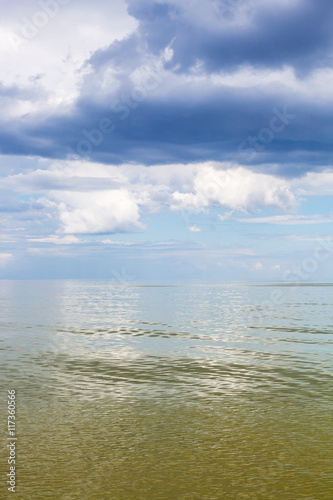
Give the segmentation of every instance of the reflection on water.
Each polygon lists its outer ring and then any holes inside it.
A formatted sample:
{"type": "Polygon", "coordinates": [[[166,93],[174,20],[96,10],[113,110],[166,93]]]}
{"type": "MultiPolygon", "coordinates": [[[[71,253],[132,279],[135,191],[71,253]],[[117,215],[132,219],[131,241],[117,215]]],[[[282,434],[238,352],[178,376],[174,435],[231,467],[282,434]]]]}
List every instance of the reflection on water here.
{"type": "Polygon", "coordinates": [[[218,284],[166,286],[118,286],[104,281],[2,281],[0,285],[1,326],[0,349],[3,390],[14,388],[18,391],[19,472],[17,499],[176,500],[180,499],[225,500],[257,499],[262,500],[331,499],[333,495],[332,474],[332,369],[333,287],[312,285],[295,288],[275,285],[218,284]],[[273,292],[284,295],[277,305],[267,305],[267,296],[273,292]]]}

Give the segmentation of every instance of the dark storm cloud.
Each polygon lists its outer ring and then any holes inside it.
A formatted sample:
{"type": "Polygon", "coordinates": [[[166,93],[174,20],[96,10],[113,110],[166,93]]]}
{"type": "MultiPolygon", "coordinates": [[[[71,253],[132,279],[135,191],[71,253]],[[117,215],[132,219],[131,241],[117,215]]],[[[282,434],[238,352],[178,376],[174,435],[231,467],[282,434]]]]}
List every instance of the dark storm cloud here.
{"type": "Polygon", "coordinates": [[[2,152],[9,154],[34,154],[54,158],[64,158],[70,153],[106,163],[119,163],[131,161],[147,164],[212,160],[231,160],[250,165],[281,165],[279,173],[295,175],[332,161],[332,106],[289,90],[280,83],[264,89],[259,86],[237,87],[214,84],[208,79],[222,70],[230,73],[247,65],[269,71],[291,66],[301,80],[317,69],[331,66],[333,3],[328,1],[301,0],[297,2],[265,5],[261,2],[240,2],[239,8],[249,15],[249,21],[241,24],[218,18],[211,1],[201,2],[208,16],[205,22],[201,22],[202,10],[189,12],[184,2],[155,2],[143,0],[128,0],[128,12],[139,21],[137,30],[128,37],[94,53],[86,63],[91,73],[82,81],[81,94],[73,108],[62,114],[55,114],[46,118],[30,114],[17,123],[15,132],[3,126],[2,152]],[[151,90],[135,101],[131,75],[151,57],[159,57],[167,47],[172,47],[173,53],[164,63],[163,81],[158,80],[156,94],[151,90]],[[105,76],[110,69],[117,84],[105,89],[105,76]],[[201,84],[191,80],[193,69],[200,62],[201,84]],[[176,74],[180,81],[176,86],[171,81],[176,74]]]}
{"type": "Polygon", "coordinates": [[[26,118],[20,134],[21,140],[9,136],[2,150],[7,154],[13,147],[19,154],[37,154],[55,158],[64,158],[70,153],[105,163],[120,163],[132,161],[146,164],[214,160],[235,160],[248,166],[264,164],[267,170],[267,163],[282,163],[281,169],[286,173],[286,163],[290,164],[290,175],[296,175],[331,161],[333,147],[331,138],[333,133],[332,106],[324,109],[318,105],[290,100],[283,96],[262,96],[259,92],[237,91],[229,88],[199,97],[196,102],[190,98],[178,99],[171,95],[169,99],[149,100],[140,103],[137,108],[130,111],[126,119],[121,120],[121,114],[105,107],[91,104],[90,98],[82,99],[76,113],[66,117],[51,117],[41,125],[38,120],[34,126],[26,118]],[[105,118],[112,122],[113,132],[102,135],[98,126],[105,118]],[[90,149],[85,148],[90,142],[90,149]]]}
{"type": "MultiPolygon", "coordinates": [[[[250,22],[241,24],[237,23],[231,24],[221,23],[218,29],[207,23],[202,24],[189,21],[180,1],[178,6],[172,3],[157,4],[147,0],[128,0],[129,11],[139,22],[139,34],[153,53],[167,46],[174,39],[173,47],[174,55],[169,67],[179,65],[179,70],[186,71],[200,59],[208,71],[231,70],[242,64],[274,68],[288,64],[293,66],[301,73],[332,62],[333,25],[332,21],[333,3],[329,1],[302,0],[290,5],[266,2],[266,4],[247,1],[239,2],[235,9],[248,8],[247,14],[250,15],[250,22]]],[[[204,3],[208,13],[218,6],[219,2],[208,1],[204,3]]],[[[220,0],[221,5],[229,3],[220,0]]]]}

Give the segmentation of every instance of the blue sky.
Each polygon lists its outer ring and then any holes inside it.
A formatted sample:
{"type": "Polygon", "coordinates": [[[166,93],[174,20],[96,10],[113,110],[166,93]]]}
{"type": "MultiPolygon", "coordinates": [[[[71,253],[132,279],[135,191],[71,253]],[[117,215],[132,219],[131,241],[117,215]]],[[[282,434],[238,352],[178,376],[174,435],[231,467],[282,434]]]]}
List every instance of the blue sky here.
{"type": "Polygon", "coordinates": [[[333,3],[327,0],[166,0],[98,0],[94,2],[71,0],[26,0],[10,4],[3,2],[0,26],[0,96],[2,111],[0,118],[0,213],[0,278],[106,278],[121,284],[137,280],[272,280],[297,281],[333,279],[332,206],[333,182],[333,3]]]}

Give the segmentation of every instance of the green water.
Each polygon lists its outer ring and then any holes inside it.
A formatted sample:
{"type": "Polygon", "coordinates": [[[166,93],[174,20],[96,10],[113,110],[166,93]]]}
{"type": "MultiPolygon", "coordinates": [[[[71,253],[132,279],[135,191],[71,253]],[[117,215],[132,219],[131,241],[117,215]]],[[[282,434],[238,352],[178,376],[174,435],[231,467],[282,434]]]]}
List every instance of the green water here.
{"type": "Polygon", "coordinates": [[[300,286],[239,284],[206,284],[167,286],[121,286],[105,281],[2,281],[0,285],[1,425],[3,444],[7,442],[7,389],[17,390],[17,493],[6,492],[7,448],[3,447],[1,455],[1,498],[83,500],[176,500],[189,499],[328,500],[333,498],[332,465],[333,412],[332,379],[333,286],[316,284],[300,286]],[[273,292],[279,301],[267,301],[273,292]]]}

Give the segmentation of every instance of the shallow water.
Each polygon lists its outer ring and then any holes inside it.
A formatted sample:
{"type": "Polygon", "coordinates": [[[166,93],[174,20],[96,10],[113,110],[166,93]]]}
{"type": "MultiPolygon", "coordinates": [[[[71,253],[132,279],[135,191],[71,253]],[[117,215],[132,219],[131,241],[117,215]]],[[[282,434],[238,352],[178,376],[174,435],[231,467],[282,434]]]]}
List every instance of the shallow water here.
{"type": "MultiPolygon", "coordinates": [[[[244,284],[238,283],[143,286],[132,284],[121,286],[105,281],[1,281],[0,288],[1,409],[3,437],[6,441],[6,390],[17,389],[18,474],[16,498],[24,500],[56,499],[167,500],[197,499],[204,500],[281,500],[327,500],[333,497],[332,471],[333,403],[332,390],[333,286],[312,284],[297,287],[273,284],[244,284]]],[[[2,453],[1,474],[6,477],[6,449],[2,453]]],[[[3,498],[7,498],[6,485],[2,480],[3,498]]]]}

